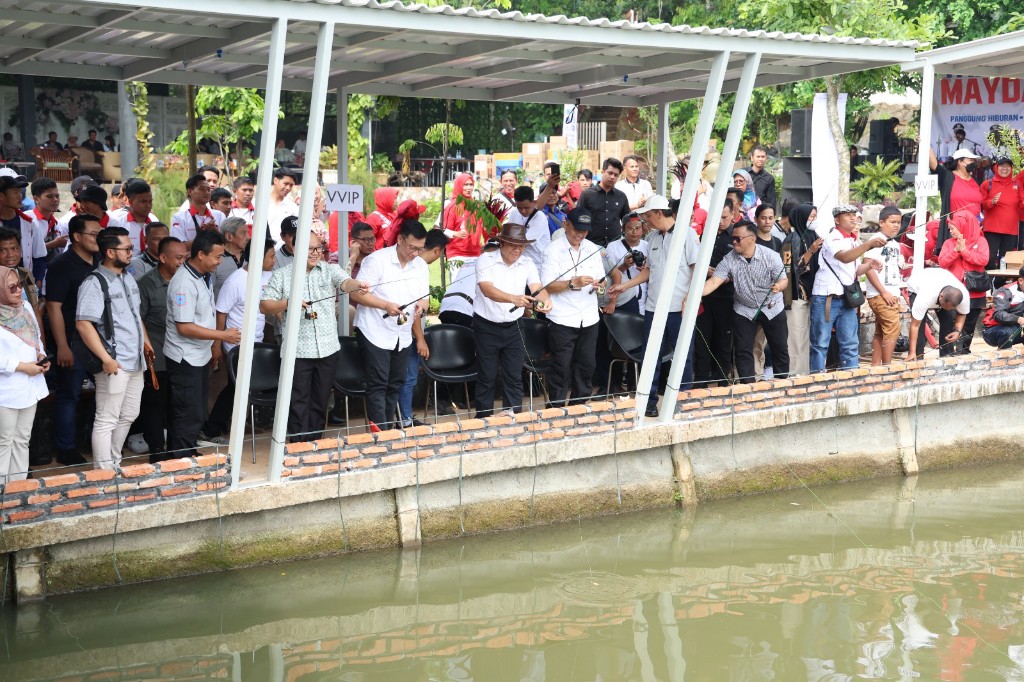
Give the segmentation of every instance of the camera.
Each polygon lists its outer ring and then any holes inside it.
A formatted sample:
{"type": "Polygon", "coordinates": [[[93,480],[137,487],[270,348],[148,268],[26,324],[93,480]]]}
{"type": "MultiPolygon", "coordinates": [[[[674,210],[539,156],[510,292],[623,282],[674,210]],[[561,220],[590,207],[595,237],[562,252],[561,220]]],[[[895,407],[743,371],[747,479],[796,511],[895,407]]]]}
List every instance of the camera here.
{"type": "Polygon", "coordinates": [[[638,268],[642,268],[645,264],[646,260],[646,256],[642,251],[635,249],[629,251],[627,255],[632,258],[634,265],[638,268]]]}

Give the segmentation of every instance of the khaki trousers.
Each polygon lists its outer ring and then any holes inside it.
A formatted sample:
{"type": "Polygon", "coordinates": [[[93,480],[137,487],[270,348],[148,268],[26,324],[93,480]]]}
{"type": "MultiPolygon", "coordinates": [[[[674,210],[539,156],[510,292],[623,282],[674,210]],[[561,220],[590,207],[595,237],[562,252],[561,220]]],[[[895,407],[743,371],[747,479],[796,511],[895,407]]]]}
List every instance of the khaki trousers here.
{"type": "Polygon", "coordinates": [[[791,309],[786,311],[788,331],[788,347],[790,359],[790,375],[805,374],[809,373],[810,331],[810,306],[808,301],[794,300],[791,305],[791,309]]]}
{"type": "Polygon", "coordinates": [[[121,369],[114,376],[101,373],[95,376],[96,392],[96,414],[91,440],[95,469],[113,469],[120,466],[123,446],[132,424],[139,415],[143,385],[143,371],[129,372],[121,369]]]}
{"type": "Polygon", "coordinates": [[[0,486],[9,481],[23,480],[27,478],[29,469],[29,446],[37,404],[33,404],[29,407],[20,409],[0,407],[0,486]]]}

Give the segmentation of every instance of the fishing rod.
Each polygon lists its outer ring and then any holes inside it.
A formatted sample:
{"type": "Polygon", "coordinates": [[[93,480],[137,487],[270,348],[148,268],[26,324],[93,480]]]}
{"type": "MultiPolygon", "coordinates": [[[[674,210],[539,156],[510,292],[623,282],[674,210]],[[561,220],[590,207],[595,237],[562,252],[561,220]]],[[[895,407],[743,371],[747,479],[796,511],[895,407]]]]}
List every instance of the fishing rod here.
{"type": "MultiPolygon", "coordinates": [[[[602,248],[596,248],[593,252],[579,261],[574,263],[573,266],[563,272],[537,290],[527,295],[532,298],[547,290],[552,284],[557,282],[565,275],[579,267],[584,262],[588,260],[595,255],[603,252],[602,248]]],[[[509,312],[514,312],[519,306],[512,306],[509,310],[509,312]]],[[[602,281],[604,277],[599,280],[596,281],[602,281]]]]}
{"type": "MultiPolygon", "coordinates": [[[[773,292],[772,288],[778,283],[779,279],[786,269],[786,265],[783,265],[778,274],[774,277],[770,286],[768,292],[756,310],[751,320],[752,321],[756,320],[758,314],[760,314],[763,308],[773,294],[778,292],[773,292]]],[[[774,302],[768,305],[769,310],[774,306],[774,302]]]]}

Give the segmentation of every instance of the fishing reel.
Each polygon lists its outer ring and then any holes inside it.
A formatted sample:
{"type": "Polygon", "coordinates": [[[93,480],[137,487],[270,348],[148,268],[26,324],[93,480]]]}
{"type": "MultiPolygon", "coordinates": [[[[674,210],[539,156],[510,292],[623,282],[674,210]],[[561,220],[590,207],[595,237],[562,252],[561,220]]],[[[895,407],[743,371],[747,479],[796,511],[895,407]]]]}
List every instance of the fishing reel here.
{"type": "Polygon", "coordinates": [[[315,310],[305,309],[304,312],[304,318],[307,320],[318,320],[318,314],[315,310]]]}
{"type": "Polygon", "coordinates": [[[408,323],[409,318],[408,314],[403,311],[396,317],[396,324],[400,326],[408,323]]]}
{"type": "Polygon", "coordinates": [[[634,264],[638,269],[643,268],[646,262],[647,258],[645,254],[641,251],[637,249],[631,249],[627,254],[627,256],[632,258],[634,264]]]}

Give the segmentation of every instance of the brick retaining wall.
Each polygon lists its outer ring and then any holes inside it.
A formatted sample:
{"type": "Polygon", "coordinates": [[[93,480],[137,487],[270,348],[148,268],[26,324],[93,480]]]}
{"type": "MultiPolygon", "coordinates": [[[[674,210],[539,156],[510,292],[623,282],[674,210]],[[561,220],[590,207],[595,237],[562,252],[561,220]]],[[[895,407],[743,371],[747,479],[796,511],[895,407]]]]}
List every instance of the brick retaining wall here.
{"type": "Polygon", "coordinates": [[[173,498],[208,494],[227,487],[231,483],[226,455],[202,455],[197,457],[165,461],[155,464],[135,464],[122,467],[119,472],[101,469],[62,474],[11,482],[0,490],[0,524],[20,524],[83,514],[93,510],[102,510],[120,506],[136,506],[173,498]]]}
{"type": "MultiPolygon", "coordinates": [[[[440,458],[486,450],[495,450],[542,441],[573,438],[632,428],[635,417],[635,402],[632,398],[603,401],[520,414],[513,418],[502,416],[449,422],[370,434],[360,434],[288,445],[282,476],[292,480],[333,475],[346,471],[393,466],[430,458],[440,458]]],[[[1024,355],[1017,348],[998,351],[989,349],[975,354],[938,359],[896,362],[886,367],[869,367],[753,383],[680,392],[676,420],[704,420],[756,410],[777,408],[831,399],[885,393],[913,387],[956,383],[964,379],[990,378],[1020,373],[1024,355]]]]}

